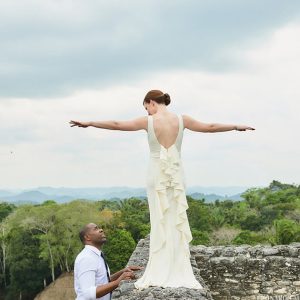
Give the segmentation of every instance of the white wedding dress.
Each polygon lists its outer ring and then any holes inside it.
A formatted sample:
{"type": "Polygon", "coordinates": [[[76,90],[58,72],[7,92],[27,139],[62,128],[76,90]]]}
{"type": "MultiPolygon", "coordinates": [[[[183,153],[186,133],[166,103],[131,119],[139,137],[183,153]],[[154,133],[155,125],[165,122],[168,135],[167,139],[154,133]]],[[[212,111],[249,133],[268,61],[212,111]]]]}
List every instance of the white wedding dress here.
{"type": "Polygon", "coordinates": [[[147,180],[147,192],[151,223],[149,259],[146,267],[143,276],[135,282],[135,288],[142,289],[150,286],[171,287],[184,287],[196,289],[201,289],[203,288],[194,276],[190,260],[189,242],[193,239],[191,233],[186,212],[188,208],[185,191],[184,178],[180,155],[184,127],[182,116],[178,116],[179,124],[178,134],[175,143],[167,149],[159,143],[154,131],[153,120],[153,116],[148,116],[148,139],[150,150],[150,161],[147,180]]]}

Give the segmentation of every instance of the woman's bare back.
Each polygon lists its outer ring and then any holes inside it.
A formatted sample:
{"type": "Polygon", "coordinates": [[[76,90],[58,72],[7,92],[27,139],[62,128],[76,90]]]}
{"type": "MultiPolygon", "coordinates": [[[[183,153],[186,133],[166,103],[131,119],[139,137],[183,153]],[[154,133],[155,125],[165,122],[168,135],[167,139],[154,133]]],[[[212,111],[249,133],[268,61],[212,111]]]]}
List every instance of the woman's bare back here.
{"type": "Polygon", "coordinates": [[[152,115],[153,119],[153,125],[155,134],[158,141],[162,146],[168,149],[170,147],[175,143],[178,135],[179,129],[179,120],[177,115],[172,113],[166,113],[162,114],[156,114],[152,115]]]}

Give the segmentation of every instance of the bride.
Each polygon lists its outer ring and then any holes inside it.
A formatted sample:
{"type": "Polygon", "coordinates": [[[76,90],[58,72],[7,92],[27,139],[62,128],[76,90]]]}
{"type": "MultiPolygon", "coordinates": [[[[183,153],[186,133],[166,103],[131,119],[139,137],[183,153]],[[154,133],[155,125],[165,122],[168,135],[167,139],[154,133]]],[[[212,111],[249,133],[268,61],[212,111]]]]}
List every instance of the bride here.
{"type": "Polygon", "coordinates": [[[189,244],[192,238],[186,212],[188,208],[185,191],[183,171],[180,155],[183,133],[184,129],[205,133],[215,133],[235,130],[239,131],[254,130],[254,128],[243,125],[211,123],[204,123],[185,115],[177,115],[168,111],[167,107],[171,101],[169,95],[159,90],[151,90],[146,95],[142,104],[149,115],[128,121],[91,121],[85,122],[70,120],[71,127],[76,126],[85,128],[90,126],[103,129],[129,131],[143,130],[147,131],[148,140],[150,151],[150,159],[147,177],[147,195],[150,214],[151,229],[150,234],[150,247],[148,263],[143,276],[135,282],[135,288],[142,289],[150,286],[171,287],[184,287],[198,289],[203,288],[194,276],[190,260],[189,244]]]}

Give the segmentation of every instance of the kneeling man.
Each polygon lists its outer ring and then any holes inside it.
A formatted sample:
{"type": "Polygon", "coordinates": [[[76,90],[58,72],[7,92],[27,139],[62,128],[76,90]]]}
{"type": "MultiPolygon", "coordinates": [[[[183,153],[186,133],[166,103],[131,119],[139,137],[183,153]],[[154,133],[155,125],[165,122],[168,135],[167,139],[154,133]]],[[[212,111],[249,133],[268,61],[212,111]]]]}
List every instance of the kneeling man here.
{"type": "Polygon", "coordinates": [[[78,255],[76,258],[74,268],[74,285],[77,296],[76,300],[111,300],[112,291],[117,288],[122,280],[129,280],[134,278],[134,274],[133,271],[140,270],[142,267],[132,266],[128,267],[110,276],[110,271],[103,254],[101,248],[106,241],[106,237],[104,231],[95,224],[91,223],[84,226],[79,233],[80,238],[85,247],[78,255]]]}

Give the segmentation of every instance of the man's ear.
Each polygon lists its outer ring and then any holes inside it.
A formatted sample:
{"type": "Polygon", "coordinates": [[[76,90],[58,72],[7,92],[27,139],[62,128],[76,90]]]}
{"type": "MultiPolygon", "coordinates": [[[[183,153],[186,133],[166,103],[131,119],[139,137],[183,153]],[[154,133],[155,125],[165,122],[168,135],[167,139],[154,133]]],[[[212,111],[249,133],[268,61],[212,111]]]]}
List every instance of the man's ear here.
{"type": "Polygon", "coordinates": [[[85,242],[86,241],[90,241],[90,237],[88,233],[84,235],[85,242]]]}

